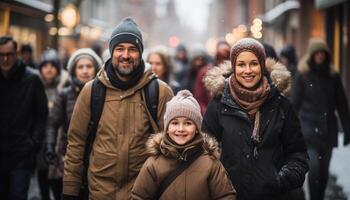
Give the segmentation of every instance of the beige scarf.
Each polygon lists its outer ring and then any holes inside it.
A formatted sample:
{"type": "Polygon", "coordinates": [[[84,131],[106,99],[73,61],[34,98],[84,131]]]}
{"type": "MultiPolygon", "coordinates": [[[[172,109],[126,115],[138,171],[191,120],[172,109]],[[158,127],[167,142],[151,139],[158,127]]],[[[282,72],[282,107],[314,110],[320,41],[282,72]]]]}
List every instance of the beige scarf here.
{"type": "Polygon", "coordinates": [[[260,142],[259,127],[260,129],[260,110],[259,112],[260,107],[264,102],[268,96],[270,89],[270,87],[266,77],[263,76],[262,80],[257,88],[253,90],[249,90],[245,88],[240,84],[237,81],[234,75],[232,74],[230,78],[229,84],[230,88],[230,93],[233,98],[243,109],[247,111],[251,120],[254,120],[254,126],[252,135],[252,139],[256,142],[260,142]]]}

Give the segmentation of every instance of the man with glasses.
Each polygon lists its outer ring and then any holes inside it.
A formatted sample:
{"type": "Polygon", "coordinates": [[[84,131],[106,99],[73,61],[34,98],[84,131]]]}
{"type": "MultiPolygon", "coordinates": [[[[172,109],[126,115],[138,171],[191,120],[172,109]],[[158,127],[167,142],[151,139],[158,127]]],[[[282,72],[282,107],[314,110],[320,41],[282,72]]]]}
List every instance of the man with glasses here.
{"type": "Polygon", "coordinates": [[[30,70],[28,70],[26,65],[17,58],[17,43],[11,36],[0,36],[0,123],[0,195],[1,199],[21,199],[25,200],[27,197],[31,173],[34,167],[35,161],[35,155],[39,149],[41,141],[43,140],[46,120],[48,115],[47,100],[43,85],[39,77],[30,70]]]}

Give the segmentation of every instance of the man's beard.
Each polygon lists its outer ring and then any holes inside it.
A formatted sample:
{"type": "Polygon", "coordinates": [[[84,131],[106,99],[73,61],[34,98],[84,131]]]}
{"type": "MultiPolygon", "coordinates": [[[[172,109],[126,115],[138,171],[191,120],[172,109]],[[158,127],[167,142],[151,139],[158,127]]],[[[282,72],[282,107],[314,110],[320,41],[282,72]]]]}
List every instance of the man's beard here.
{"type": "Polygon", "coordinates": [[[124,59],[120,58],[117,65],[115,62],[112,62],[112,64],[117,73],[121,76],[126,76],[126,77],[130,76],[135,69],[139,66],[140,62],[140,60],[139,59],[135,60],[131,58],[127,59],[124,59]],[[122,61],[124,65],[126,61],[127,62],[133,66],[131,67],[125,68],[120,66],[122,61]]]}

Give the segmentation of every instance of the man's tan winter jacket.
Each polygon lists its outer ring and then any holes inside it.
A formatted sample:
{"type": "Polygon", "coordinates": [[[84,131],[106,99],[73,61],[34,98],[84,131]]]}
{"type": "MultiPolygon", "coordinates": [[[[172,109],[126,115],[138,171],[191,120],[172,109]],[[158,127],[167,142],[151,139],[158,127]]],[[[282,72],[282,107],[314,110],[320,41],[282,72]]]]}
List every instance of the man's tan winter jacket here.
{"type": "MultiPolygon", "coordinates": [[[[90,157],[90,163],[88,171],[88,179],[90,195],[90,199],[106,200],[111,199],[126,199],[129,197],[133,183],[147,157],[145,144],[151,133],[151,124],[146,105],[141,96],[143,92],[143,87],[155,76],[150,70],[146,71],[137,85],[127,90],[123,91],[112,86],[103,68],[97,75],[99,79],[107,88],[104,106],[98,126],[96,135],[90,157]]],[[[83,155],[85,143],[85,138],[90,117],[90,101],[92,80],[85,85],[80,94],[74,109],[68,133],[68,143],[64,169],[63,188],[63,194],[77,196],[82,181],[83,155]]],[[[163,82],[159,80],[158,123],[161,130],[163,127],[163,117],[165,110],[166,102],[172,98],[173,94],[170,88],[163,82]]]]}

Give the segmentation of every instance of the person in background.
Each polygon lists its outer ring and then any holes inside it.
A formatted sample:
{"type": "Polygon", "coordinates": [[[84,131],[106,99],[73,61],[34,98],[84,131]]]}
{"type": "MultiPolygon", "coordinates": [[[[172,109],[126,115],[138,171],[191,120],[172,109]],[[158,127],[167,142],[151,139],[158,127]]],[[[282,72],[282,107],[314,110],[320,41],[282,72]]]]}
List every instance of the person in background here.
{"type": "Polygon", "coordinates": [[[184,89],[183,80],[185,77],[189,68],[189,62],[188,53],[186,48],[185,45],[181,44],[180,44],[176,47],[175,52],[175,54],[172,60],[173,66],[172,74],[176,82],[180,83],[180,87],[184,89]]]}
{"type": "Polygon", "coordinates": [[[35,62],[34,63],[33,54],[33,49],[31,45],[29,44],[25,44],[21,46],[20,51],[20,55],[21,59],[25,65],[26,65],[32,68],[33,69],[37,69],[37,66],[35,62]]]}
{"type": "Polygon", "coordinates": [[[214,66],[218,66],[224,62],[225,60],[229,60],[230,58],[230,52],[231,46],[223,39],[218,42],[216,46],[216,51],[214,59],[214,66]]]}
{"type": "Polygon", "coordinates": [[[198,199],[205,200],[207,199],[234,200],[236,193],[226,172],[219,159],[219,148],[216,140],[201,132],[201,128],[202,118],[199,104],[188,90],[181,90],[167,104],[166,111],[164,117],[164,130],[161,132],[152,136],[148,141],[148,150],[151,156],[147,160],[143,166],[135,182],[131,195],[131,199],[137,200],[152,199],[198,199]],[[171,173],[185,163],[193,162],[179,174],[163,191],[158,191],[164,186],[162,180],[166,179],[171,173]]]}
{"type": "Polygon", "coordinates": [[[63,163],[64,163],[63,159],[66,152],[67,140],[67,133],[74,106],[77,98],[84,85],[95,77],[102,65],[102,62],[98,55],[90,48],[82,48],[75,51],[69,60],[67,68],[69,73],[70,85],[62,90],[57,96],[52,107],[46,128],[46,142],[45,157],[49,164],[49,172],[48,176],[51,188],[52,188],[55,200],[60,200],[62,192],[62,180],[64,167],[63,163]]]}
{"type": "MultiPolygon", "coordinates": [[[[41,59],[41,61],[39,64],[39,74],[45,89],[45,91],[48,101],[49,114],[51,113],[54,101],[57,95],[68,83],[68,73],[61,69],[59,59],[56,50],[52,49],[48,49],[43,52],[41,59]]],[[[38,153],[37,158],[36,166],[37,172],[37,176],[41,198],[43,200],[50,200],[50,186],[48,176],[48,167],[47,163],[44,158],[44,144],[38,153]]],[[[42,142],[40,143],[44,143],[44,137],[42,142]]]]}
{"type": "MultiPolygon", "coordinates": [[[[97,75],[98,81],[106,90],[103,107],[96,134],[89,158],[88,177],[89,198],[106,200],[129,199],[133,184],[147,156],[145,144],[149,136],[156,131],[163,128],[163,118],[166,102],[172,98],[173,94],[171,88],[165,83],[156,79],[156,75],[150,70],[145,70],[145,65],[142,58],[143,48],[143,43],[141,31],[138,26],[132,18],[126,16],[113,31],[109,43],[109,48],[111,56],[97,75]],[[144,88],[152,81],[158,81],[158,101],[156,116],[154,120],[150,115],[145,102],[144,88]]],[[[86,141],[86,132],[90,124],[91,110],[91,98],[93,81],[89,81],[80,92],[73,111],[68,132],[68,143],[64,163],[63,190],[63,199],[76,199],[79,195],[83,177],[83,154],[86,141]]]]}
{"type": "Polygon", "coordinates": [[[0,36],[0,109],[1,107],[0,116],[0,195],[1,199],[16,200],[26,200],[28,197],[28,191],[30,182],[30,178],[35,166],[35,159],[41,145],[43,139],[48,112],[47,99],[43,85],[38,75],[31,70],[18,58],[17,49],[17,42],[10,36],[0,36]]]}
{"type": "Polygon", "coordinates": [[[175,94],[180,90],[180,84],[174,80],[172,73],[172,65],[170,57],[165,51],[160,49],[161,48],[156,48],[148,54],[147,61],[150,65],[151,64],[152,71],[156,74],[157,74],[158,78],[166,83],[170,86],[173,91],[174,95],[175,94]]]}
{"type": "Polygon", "coordinates": [[[266,58],[263,45],[255,39],[245,37],[232,46],[230,58],[231,64],[223,65],[219,68],[213,68],[208,71],[205,81],[207,87],[214,97],[207,107],[203,120],[202,130],[216,137],[222,148],[221,153],[221,161],[228,172],[233,185],[237,191],[237,199],[266,200],[300,199],[297,188],[302,187],[308,167],[307,158],[307,152],[303,136],[297,116],[291,103],[282,95],[288,87],[284,82],[289,82],[290,74],[285,67],[266,58]]]}
{"type": "Polygon", "coordinates": [[[329,173],[329,166],[332,155],[332,149],[338,145],[338,125],[335,110],[338,113],[344,133],[344,145],[348,145],[350,141],[350,120],[349,109],[346,96],[344,90],[339,74],[335,70],[331,62],[331,54],[328,45],[324,40],[317,38],[311,38],[308,45],[307,52],[302,58],[298,65],[298,71],[292,93],[292,101],[299,116],[301,122],[301,126],[306,142],[310,159],[310,171],[308,177],[309,196],[311,200],[317,200],[324,199],[329,173]]]}
{"type": "Polygon", "coordinates": [[[263,43],[265,42],[262,43],[265,50],[266,57],[269,58],[270,58],[276,61],[278,60],[278,57],[276,52],[273,46],[267,43],[263,43]]]}
{"type": "MultiPolygon", "coordinates": [[[[282,64],[286,66],[289,71],[291,72],[292,80],[292,88],[294,87],[297,71],[298,71],[297,68],[298,61],[295,48],[291,45],[288,45],[282,49],[280,53],[279,60],[282,64]]],[[[286,95],[287,98],[291,100],[291,92],[288,92],[286,95]]]]}

